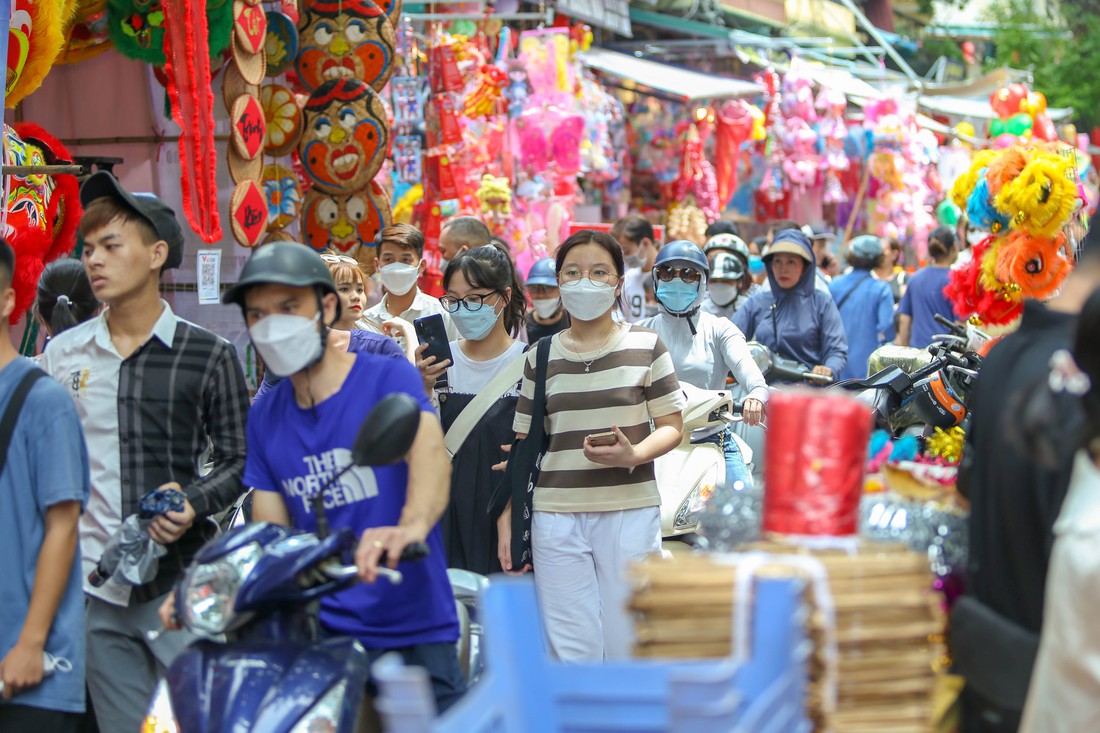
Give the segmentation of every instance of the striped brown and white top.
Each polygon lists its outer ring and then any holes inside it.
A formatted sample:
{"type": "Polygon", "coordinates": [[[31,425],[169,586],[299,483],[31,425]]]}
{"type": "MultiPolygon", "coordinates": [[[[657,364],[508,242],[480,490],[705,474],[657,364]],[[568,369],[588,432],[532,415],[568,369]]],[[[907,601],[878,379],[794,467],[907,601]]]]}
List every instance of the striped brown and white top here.
{"type": "MultiPolygon", "coordinates": [[[[550,437],[533,500],[535,511],[560,512],[594,512],[624,510],[661,505],[652,463],[640,465],[632,469],[604,466],[586,459],[582,448],[585,436],[618,427],[635,445],[651,434],[651,420],[681,411],[686,404],[669,354],[656,332],[624,323],[598,359],[598,351],[578,354],[563,345],[561,333],[553,335],[547,374],[547,431],[550,437]],[[588,372],[584,363],[593,360],[588,372]]],[[[530,431],[533,404],[536,348],[529,349],[514,425],[516,432],[524,435],[530,431]]]]}

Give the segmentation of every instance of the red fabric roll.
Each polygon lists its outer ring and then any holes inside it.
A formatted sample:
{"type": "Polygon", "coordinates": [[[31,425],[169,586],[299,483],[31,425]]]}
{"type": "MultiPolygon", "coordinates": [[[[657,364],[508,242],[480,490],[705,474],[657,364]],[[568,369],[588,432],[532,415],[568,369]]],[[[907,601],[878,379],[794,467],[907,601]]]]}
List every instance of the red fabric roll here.
{"type": "Polygon", "coordinates": [[[871,412],[868,406],[843,393],[804,390],[773,393],[768,402],[768,433],[766,451],[767,464],[763,524],[764,531],[788,534],[841,536],[855,534],[858,530],[859,507],[872,422],[871,412]]]}

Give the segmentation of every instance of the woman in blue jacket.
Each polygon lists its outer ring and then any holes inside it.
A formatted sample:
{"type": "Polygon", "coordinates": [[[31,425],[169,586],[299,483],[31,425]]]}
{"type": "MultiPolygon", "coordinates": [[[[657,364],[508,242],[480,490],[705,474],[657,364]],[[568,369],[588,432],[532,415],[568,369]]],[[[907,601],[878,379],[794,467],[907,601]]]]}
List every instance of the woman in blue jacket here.
{"type": "Polygon", "coordinates": [[[843,380],[867,377],[868,358],[880,346],[892,340],[895,333],[893,292],[890,284],[877,278],[875,271],[884,261],[886,248],[878,236],[862,235],[854,238],[849,244],[847,258],[852,271],[833,280],[829,286],[839,311],[847,339],[849,351],[847,364],[838,377],[843,380]]]}
{"type": "Polygon", "coordinates": [[[834,378],[845,368],[848,354],[848,345],[838,309],[829,293],[815,290],[816,264],[809,239],[799,230],[789,229],[777,233],[763,257],[771,289],[752,296],[744,306],[734,314],[733,321],[749,339],[758,341],[782,357],[795,359],[811,368],[814,373],[834,378]]]}

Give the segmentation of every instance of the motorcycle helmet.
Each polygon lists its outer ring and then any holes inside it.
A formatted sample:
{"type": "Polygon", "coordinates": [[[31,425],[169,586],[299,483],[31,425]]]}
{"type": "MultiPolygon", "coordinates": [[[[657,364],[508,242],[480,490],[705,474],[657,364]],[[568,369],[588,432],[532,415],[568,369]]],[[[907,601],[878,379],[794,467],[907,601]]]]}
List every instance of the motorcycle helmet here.
{"type": "Polygon", "coordinates": [[[558,283],[556,271],[556,264],[554,258],[542,258],[534,263],[529,270],[526,281],[526,285],[531,285],[557,287],[558,283]]]}
{"type": "Polygon", "coordinates": [[[743,239],[738,236],[730,234],[723,233],[715,235],[708,239],[705,245],[704,250],[705,255],[710,256],[712,252],[719,251],[729,252],[739,256],[747,263],[750,253],[747,245],[743,239]]]}
{"type": "Polygon", "coordinates": [[[719,251],[715,257],[710,267],[709,280],[725,280],[740,281],[746,275],[747,261],[725,251],[719,251]]]}
{"type": "Polygon", "coordinates": [[[686,240],[678,240],[665,245],[658,253],[654,263],[652,278],[656,300],[673,315],[692,316],[698,309],[704,292],[704,288],[709,269],[709,263],[706,256],[698,246],[686,240]],[[668,272],[680,270],[675,276],[667,277],[668,272]]]}
{"type": "Polygon", "coordinates": [[[944,380],[942,372],[938,372],[918,382],[913,385],[914,392],[911,405],[916,415],[924,422],[933,428],[937,427],[945,430],[958,425],[966,418],[967,408],[953,387],[944,380]]]}
{"type": "MultiPolygon", "coordinates": [[[[319,298],[326,294],[338,294],[330,269],[316,251],[306,245],[289,241],[279,241],[257,248],[242,269],[237,282],[225,292],[221,302],[225,304],[235,304],[244,309],[246,292],[253,286],[265,284],[275,284],[296,287],[312,287],[317,289],[319,298]]],[[[339,320],[342,312],[339,298],[337,298],[336,320],[339,320]]]]}

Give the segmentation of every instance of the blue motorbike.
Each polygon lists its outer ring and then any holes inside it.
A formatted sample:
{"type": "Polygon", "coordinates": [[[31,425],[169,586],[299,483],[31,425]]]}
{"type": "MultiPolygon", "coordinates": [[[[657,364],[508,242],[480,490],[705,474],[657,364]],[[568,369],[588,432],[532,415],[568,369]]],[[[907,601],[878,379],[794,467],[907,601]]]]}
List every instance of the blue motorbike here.
{"type": "MultiPolygon", "coordinates": [[[[354,550],[358,538],[347,528],[328,533],[319,497],[352,466],[379,466],[402,459],[412,445],[420,421],[419,405],[407,395],[395,394],[380,401],[365,421],[354,443],[351,465],[331,478],[317,493],[318,533],[308,533],[277,525],[258,523],[235,528],[205,546],[176,588],[176,612],[182,625],[202,638],[180,654],[156,690],[142,733],[351,733],[355,730],[369,672],[367,653],[357,640],[345,638],[318,639],[316,612],[318,599],[357,583],[357,567],[344,563],[354,550]]],[[[406,547],[401,562],[421,559],[429,551],[425,544],[406,547]]],[[[401,571],[379,567],[380,582],[401,583],[401,571]]]]}

